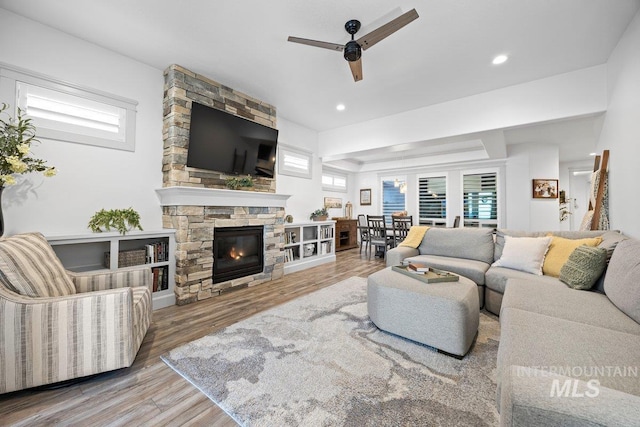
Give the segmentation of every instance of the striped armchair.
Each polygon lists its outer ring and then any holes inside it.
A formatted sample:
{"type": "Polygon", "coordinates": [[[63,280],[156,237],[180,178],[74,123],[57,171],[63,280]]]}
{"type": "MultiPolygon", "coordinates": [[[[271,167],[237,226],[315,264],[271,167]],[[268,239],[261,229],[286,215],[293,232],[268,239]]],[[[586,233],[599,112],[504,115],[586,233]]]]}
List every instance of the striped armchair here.
{"type": "Polygon", "coordinates": [[[151,321],[152,308],[150,287],[151,279],[150,268],[144,267],[102,273],[78,274],[66,271],[45,238],[40,233],[28,233],[0,239],[0,394],[41,385],[49,384],[130,366],[133,362],[151,321]]]}

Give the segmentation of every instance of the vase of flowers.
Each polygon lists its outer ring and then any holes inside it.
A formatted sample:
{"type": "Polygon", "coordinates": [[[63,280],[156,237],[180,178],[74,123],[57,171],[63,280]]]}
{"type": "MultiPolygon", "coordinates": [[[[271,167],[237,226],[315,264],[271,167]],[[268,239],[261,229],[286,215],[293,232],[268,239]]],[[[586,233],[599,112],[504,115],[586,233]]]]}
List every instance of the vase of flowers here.
{"type": "Polygon", "coordinates": [[[0,237],[4,232],[4,223],[2,213],[2,193],[5,187],[16,183],[15,175],[33,172],[41,172],[45,176],[50,177],[55,175],[57,171],[54,167],[47,166],[45,161],[34,157],[31,153],[31,144],[39,142],[35,137],[35,129],[30,119],[23,116],[22,111],[18,109],[16,118],[11,118],[6,111],[10,106],[4,103],[0,107],[0,237]]]}

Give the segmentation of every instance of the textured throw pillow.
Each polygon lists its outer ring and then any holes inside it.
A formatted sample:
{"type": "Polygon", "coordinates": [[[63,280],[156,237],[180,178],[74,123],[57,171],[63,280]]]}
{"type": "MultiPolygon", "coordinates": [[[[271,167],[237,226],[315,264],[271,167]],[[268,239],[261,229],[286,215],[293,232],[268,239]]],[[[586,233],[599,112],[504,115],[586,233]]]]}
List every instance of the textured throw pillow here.
{"type": "Polygon", "coordinates": [[[517,237],[505,236],[505,242],[501,257],[491,265],[498,267],[503,267],[521,271],[537,275],[542,275],[542,266],[551,241],[551,237],[517,237]]]}
{"type": "Polygon", "coordinates": [[[572,252],[567,261],[562,267],[560,271],[559,279],[573,289],[584,290],[590,290],[604,272],[607,261],[607,253],[606,249],[584,245],[578,247],[572,252]]]}
{"type": "Polygon", "coordinates": [[[24,296],[37,297],[54,297],[75,294],[75,287],[55,253],[43,235],[39,233],[26,233],[0,239],[0,282],[7,288],[24,296]]]}
{"type": "Polygon", "coordinates": [[[594,247],[600,244],[602,237],[577,239],[569,239],[553,236],[550,246],[545,258],[543,266],[543,274],[555,277],[559,277],[561,268],[567,261],[569,257],[577,247],[584,245],[594,247]]]}

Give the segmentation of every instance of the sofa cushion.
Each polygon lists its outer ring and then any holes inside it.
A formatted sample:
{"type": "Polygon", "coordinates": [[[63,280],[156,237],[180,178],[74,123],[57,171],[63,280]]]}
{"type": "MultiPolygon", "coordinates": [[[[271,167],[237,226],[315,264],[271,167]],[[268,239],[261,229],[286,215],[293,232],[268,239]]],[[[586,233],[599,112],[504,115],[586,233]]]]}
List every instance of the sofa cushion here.
{"type": "Polygon", "coordinates": [[[559,277],[561,268],[567,261],[574,250],[578,247],[584,245],[594,247],[601,243],[602,239],[601,237],[578,239],[568,239],[556,236],[553,236],[547,253],[544,260],[543,267],[543,274],[555,277],[559,277]]]}
{"type": "Polygon", "coordinates": [[[497,361],[499,394],[503,376],[507,375],[511,366],[525,366],[551,371],[586,381],[597,379],[602,386],[640,396],[640,383],[637,376],[631,372],[616,374],[611,371],[616,368],[623,370],[640,366],[640,339],[635,335],[564,319],[514,308],[503,308],[500,319],[501,333],[497,361]]]}
{"type": "Polygon", "coordinates": [[[573,289],[582,290],[587,290],[591,289],[600,277],[606,268],[607,256],[607,251],[603,248],[591,247],[584,245],[576,248],[571,254],[566,262],[562,267],[560,271],[559,279],[573,289]]]}
{"type": "Polygon", "coordinates": [[[418,249],[420,254],[444,256],[481,261],[488,264],[493,263],[493,253],[494,249],[493,234],[493,229],[471,228],[438,228],[432,227],[426,233],[423,240],[418,249]]]}
{"type": "Polygon", "coordinates": [[[604,244],[605,237],[604,234],[619,235],[621,233],[614,231],[605,232],[600,230],[590,231],[547,231],[533,232],[516,230],[502,229],[497,229],[496,234],[494,253],[494,260],[498,260],[501,256],[504,246],[504,236],[521,237],[544,237],[549,235],[561,237],[569,239],[577,239],[597,237],[602,236],[604,244]]]}
{"type": "Polygon", "coordinates": [[[635,239],[628,239],[619,243],[613,253],[607,271],[604,282],[604,290],[608,298],[622,311],[637,322],[640,323],[640,241],[635,239]]]}
{"type": "Polygon", "coordinates": [[[581,291],[572,289],[558,282],[554,283],[535,280],[511,279],[503,297],[501,310],[506,310],[512,308],[533,312],[543,315],[560,318],[588,325],[600,327],[640,336],[640,325],[627,316],[615,306],[611,302],[605,295],[594,292],[581,291]]]}
{"type": "MultiPolygon", "coordinates": [[[[597,246],[607,250],[607,266],[618,243],[629,238],[626,236],[616,231],[606,231],[602,236],[602,242],[597,246]]],[[[604,293],[604,279],[605,275],[602,275],[592,290],[602,293],[604,293]]]]}
{"type": "Polygon", "coordinates": [[[485,273],[489,267],[489,264],[480,261],[433,255],[419,255],[412,257],[406,258],[405,261],[412,262],[417,262],[424,263],[432,267],[452,272],[452,273],[461,275],[470,279],[478,285],[484,285],[485,281],[485,273]]]}
{"type": "Polygon", "coordinates": [[[537,275],[542,275],[542,266],[551,241],[551,237],[519,237],[505,236],[505,245],[501,257],[492,264],[495,266],[509,268],[537,275]]]}
{"type": "Polygon", "coordinates": [[[485,275],[485,286],[488,288],[500,293],[504,293],[507,286],[507,281],[511,279],[516,279],[535,280],[535,282],[551,283],[566,288],[566,285],[562,283],[559,279],[549,276],[536,276],[520,271],[507,268],[491,266],[487,271],[485,275]]]}
{"type": "Polygon", "coordinates": [[[70,295],[76,293],[75,287],[66,272],[62,264],[49,244],[41,233],[26,233],[0,239],[0,282],[8,289],[21,295],[33,297],[54,297],[70,295]]]}

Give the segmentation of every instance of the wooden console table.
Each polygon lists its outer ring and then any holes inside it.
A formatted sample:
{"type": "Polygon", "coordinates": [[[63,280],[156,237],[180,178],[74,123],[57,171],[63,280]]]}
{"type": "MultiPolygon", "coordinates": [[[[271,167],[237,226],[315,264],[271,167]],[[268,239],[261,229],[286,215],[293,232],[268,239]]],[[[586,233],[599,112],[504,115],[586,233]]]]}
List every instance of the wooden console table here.
{"type": "Polygon", "coordinates": [[[357,238],[357,219],[342,219],[336,218],[335,232],[335,248],[336,252],[349,249],[356,248],[358,247],[357,238]]]}

